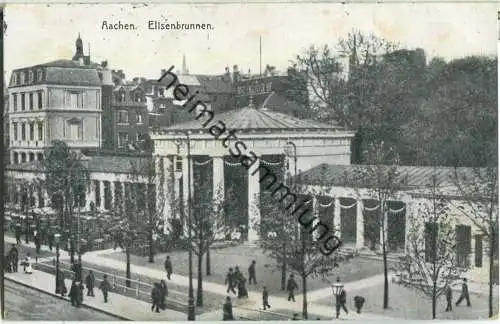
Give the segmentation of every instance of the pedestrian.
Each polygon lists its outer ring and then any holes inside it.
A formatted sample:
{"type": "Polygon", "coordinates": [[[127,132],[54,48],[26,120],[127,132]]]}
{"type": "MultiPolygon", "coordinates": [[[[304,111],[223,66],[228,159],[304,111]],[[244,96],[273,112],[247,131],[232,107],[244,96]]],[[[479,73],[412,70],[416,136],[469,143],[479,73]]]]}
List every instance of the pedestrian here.
{"type": "Polygon", "coordinates": [[[266,310],[267,308],[271,308],[271,305],[269,303],[269,294],[265,285],[263,288],[262,294],[263,304],[263,310],[266,310]]]}
{"type": "Polygon", "coordinates": [[[462,299],[466,299],[467,305],[468,307],[472,307],[471,306],[468,289],[467,280],[466,278],[463,279],[461,295],[460,296],[456,303],[456,307],[457,306],[464,300],[462,299]]]}
{"type": "Polygon", "coordinates": [[[223,321],[227,321],[234,320],[233,313],[233,311],[231,299],[228,295],[225,302],[223,305],[223,321]]]}
{"type": "Polygon", "coordinates": [[[16,244],[18,244],[18,245],[22,243],[21,240],[21,226],[20,224],[16,224],[15,232],[16,244]]]}
{"type": "Polygon", "coordinates": [[[41,243],[40,242],[40,235],[38,231],[36,229],[34,232],[34,237],[33,237],[36,248],[36,253],[39,254],[40,254],[41,243]]]}
{"type": "Polygon", "coordinates": [[[29,253],[28,253],[25,258],[24,263],[24,273],[28,274],[32,274],[31,258],[29,253]]]}
{"type": "Polygon", "coordinates": [[[53,249],[54,235],[51,230],[48,235],[48,243],[50,251],[54,250],[53,249]]]}
{"type": "Polygon", "coordinates": [[[234,276],[233,269],[231,268],[229,268],[228,272],[225,279],[225,285],[226,283],[228,285],[227,289],[227,293],[231,292],[230,291],[234,294],[236,294],[236,292],[234,288],[234,276]]]}
{"type": "Polygon", "coordinates": [[[248,297],[248,293],[246,287],[246,278],[242,275],[244,274],[240,274],[238,281],[238,287],[237,285],[238,291],[238,298],[243,298],[248,297]]]}
{"type": "Polygon", "coordinates": [[[161,299],[160,292],[160,286],[158,283],[154,283],[154,285],[151,292],[152,304],[151,311],[154,311],[158,313],[161,311],[159,311],[160,297],[161,299]]]}
{"type": "Polygon", "coordinates": [[[66,295],[67,291],[67,290],[65,282],[65,276],[62,270],[59,270],[57,277],[58,280],[57,285],[58,286],[56,290],[56,291],[60,293],[63,298],[66,295]]]}
{"type": "Polygon", "coordinates": [[[8,254],[4,256],[5,263],[4,264],[4,271],[11,273],[12,271],[12,265],[11,258],[10,254],[8,254]]]}
{"type": "Polygon", "coordinates": [[[107,303],[108,301],[108,293],[111,288],[111,286],[107,279],[107,275],[106,274],[103,276],[103,280],[100,284],[100,288],[103,294],[104,299],[104,303],[107,303]]]}
{"type": "Polygon", "coordinates": [[[13,272],[17,272],[18,270],[19,257],[19,253],[15,245],[13,243],[9,252],[10,259],[9,257],[9,259],[11,263],[11,267],[13,272]]]}
{"type": "Polygon", "coordinates": [[[159,307],[163,310],[167,309],[166,308],[166,298],[168,295],[168,288],[166,284],[165,280],[161,280],[159,285],[160,291],[159,307]]]}
{"type": "Polygon", "coordinates": [[[90,270],[86,277],[87,294],[87,296],[91,296],[94,297],[94,291],[93,291],[95,283],[95,277],[92,270],[90,270]]]}
{"type": "Polygon", "coordinates": [[[446,287],[445,292],[447,304],[445,311],[446,312],[452,311],[452,290],[449,284],[446,287]]]}
{"type": "Polygon", "coordinates": [[[72,266],[72,271],[74,272],[74,276],[75,280],[79,282],[82,281],[82,265],[77,261],[75,261],[72,266]]]}
{"type": "Polygon", "coordinates": [[[78,296],[78,287],[75,280],[73,280],[70,288],[69,295],[72,306],[77,306],[78,296]]]}
{"type": "Polygon", "coordinates": [[[357,313],[360,314],[363,306],[365,302],[365,298],[359,295],[354,297],[354,302],[356,310],[357,313]]]}
{"type": "Polygon", "coordinates": [[[256,281],[256,272],[255,265],[256,267],[256,262],[254,259],[251,263],[251,264],[248,269],[249,278],[248,283],[249,285],[253,283],[252,282],[255,284],[257,284],[256,281]]]}
{"type": "Polygon", "coordinates": [[[292,301],[295,302],[295,291],[298,287],[298,286],[294,278],[294,274],[290,274],[287,284],[286,288],[288,292],[288,301],[292,301]]]}
{"type": "Polygon", "coordinates": [[[171,279],[171,275],[173,271],[172,268],[172,263],[170,257],[171,256],[167,256],[165,261],[164,264],[165,269],[167,273],[167,279],[169,280],[171,279]]]}
{"type": "Polygon", "coordinates": [[[336,318],[338,319],[340,315],[340,310],[343,309],[347,315],[348,313],[348,309],[347,311],[346,303],[347,299],[346,292],[344,289],[342,289],[339,295],[336,296],[336,318]]]}
{"type": "Polygon", "coordinates": [[[85,288],[82,282],[79,282],[77,286],[78,287],[77,292],[77,307],[80,307],[83,303],[83,299],[84,297],[83,293],[85,288]]]}
{"type": "Polygon", "coordinates": [[[238,283],[242,275],[239,269],[239,266],[235,266],[235,270],[233,274],[233,283],[234,287],[237,287],[238,285],[238,283]]]}

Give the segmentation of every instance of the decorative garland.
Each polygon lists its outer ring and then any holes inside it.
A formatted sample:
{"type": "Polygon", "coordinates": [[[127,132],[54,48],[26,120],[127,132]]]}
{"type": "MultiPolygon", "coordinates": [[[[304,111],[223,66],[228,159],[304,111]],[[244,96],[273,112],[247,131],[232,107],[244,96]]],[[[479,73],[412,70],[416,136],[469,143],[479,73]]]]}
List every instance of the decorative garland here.
{"type": "Polygon", "coordinates": [[[210,158],[209,159],[203,162],[201,162],[193,160],[193,164],[199,166],[207,165],[209,163],[214,159],[210,158]]]}
{"type": "Polygon", "coordinates": [[[224,164],[227,166],[235,167],[236,166],[240,166],[243,165],[239,162],[233,163],[226,161],[224,161],[224,164]]]}
{"type": "Polygon", "coordinates": [[[376,205],[376,206],[371,208],[364,206],[364,210],[369,211],[373,211],[379,208],[380,206],[381,205],[376,205]]]}
{"type": "Polygon", "coordinates": [[[396,210],[389,208],[388,211],[394,213],[398,213],[403,211],[404,209],[405,211],[406,206],[404,205],[403,207],[397,210],[396,210]]]}
{"type": "Polygon", "coordinates": [[[318,201],[318,205],[323,208],[327,208],[333,205],[333,201],[334,200],[330,201],[331,202],[327,204],[323,204],[319,202],[318,201]]]}
{"type": "Polygon", "coordinates": [[[353,204],[349,206],[345,206],[339,203],[340,208],[345,209],[351,209],[351,208],[356,206],[357,204],[357,202],[353,203],[353,204]]]}

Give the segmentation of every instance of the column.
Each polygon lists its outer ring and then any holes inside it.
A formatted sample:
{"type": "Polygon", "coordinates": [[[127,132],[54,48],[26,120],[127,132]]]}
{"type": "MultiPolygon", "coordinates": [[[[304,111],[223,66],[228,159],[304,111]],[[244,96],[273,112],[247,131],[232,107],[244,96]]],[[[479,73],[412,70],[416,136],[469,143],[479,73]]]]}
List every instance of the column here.
{"type": "Polygon", "coordinates": [[[44,200],[44,206],[49,207],[47,206],[51,206],[51,200],[49,195],[46,189],[43,189],[42,195],[44,200]]]}
{"type": "Polygon", "coordinates": [[[358,199],[356,203],[356,249],[360,249],[364,247],[364,226],[363,207],[363,203],[362,199],[358,199]]]}
{"type": "MultiPolygon", "coordinates": [[[[312,228],[313,228],[318,225],[319,222],[320,224],[319,213],[319,202],[318,198],[315,195],[311,198],[313,199],[312,203],[314,219],[313,218],[312,228]]],[[[315,230],[312,234],[314,240],[318,240],[319,238],[323,233],[323,228],[322,226],[315,230]]]]}
{"type": "Polygon", "coordinates": [[[333,222],[333,226],[335,233],[335,235],[339,238],[341,238],[341,212],[340,199],[339,197],[335,197],[334,202],[334,209],[333,222]]]}
{"type": "Polygon", "coordinates": [[[163,186],[163,196],[158,199],[162,205],[161,208],[165,225],[164,229],[165,234],[169,226],[169,219],[172,218],[173,211],[172,204],[173,200],[172,198],[174,193],[173,190],[172,178],[173,166],[174,168],[173,162],[170,157],[164,155],[163,160],[163,176],[164,181],[163,186]]]}
{"type": "Polygon", "coordinates": [[[472,229],[471,234],[471,242],[469,258],[469,265],[471,268],[472,270],[475,266],[475,255],[476,239],[474,231],[472,229]]]}
{"type": "MultiPolygon", "coordinates": [[[[213,171],[213,197],[214,201],[220,201],[220,203],[218,202],[218,208],[222,207],[222,202],[224,201],[225,189],[224,184],[225,186],[224,179],[224,161],[223,157],[218,157],[212,157],[213,171]]],[[[218,233],[217,229],[219,228],[219,224],[217,224],[217,218],[214,223],[215,229],[217,234],[218,233]]]]}
{"type": "Polygon", "coordinates": [[[160,196],[161,188],[161,176],[162,172],[161,167],[161,158],[158,156],[154,156],[155,161],[155,182],[156,202],[156,210],[161,210],[161,200],[159,194],[160,196]]]}
{"type": "Polygon", "coordinates": [[[100,210],[105,210],[105,188],[104,181],[98,181],[100,190],[99,189],[100,197],[100,207],[99,205],[100,210]]]}
{"type": "Polygon", "coordinates": [[[405,210],[406,208],[405,217],[405,251],[407,252],[409,247],[408,244],[409,229],[411,225],[411,217],[413,217],[414,207],[414,205],[415,203],[408,202],[410,201],[405,201],[405,210]]]}
{"type": "Polygon", "coordinates": [[[115,193],[115,183],[114,181],[110,181],[110,194],[111,200],[110,209],[113,210],[115,209],[115,204],[116,200],[115,193]]]}
{"type": "Polygon", "coordinates": [[[86,210],[90,210],[91,206],[92,201],[93,202],[95,207],[95,197],[96,193],[95,186],[95,182],[91,180],[88,189],[86,197],[86,210]]]}
{"type": "Polygon", "coordinates": [[[32,191],[32,194],[34,198],[34,207],[37,208],[39,207],[39,202],[40,202],[39,198],[40,198],[39,194],[39,190],[38,188],[34,188],[32,191]]]}
{"type": "Polygon", "coordinates": [[[183,200],[178,202],[180,203],[178,204],[182,204],[182,208],[179,209],[184,211],[184,215],[180,215],[181,217],[181,222],[183,219],[183,222],[184,232],[186,236],[188,235],[187,228],[188,223],[187,219],[189,216],[189,192],[188,177],[189,179],[188,168],[189,166],[187,156],[183,156],[182,159],[182,181],[183,187],[182,185],[183,195],[182,193],[183,200]]]}
{"type": "Polygon", "coordinates": [[[258,240],[258,233],[255,228],[256,224],[260,223],[260,215],[259,202],[260,186],[259,177],[260,179],[259,170],[259,159],[257,159],[253,165],[248,169],[248,230],[248,242],[252,243],[258,240]]]}
{"type": "Polygon", "coordinates": [[[121,196],[122,202],[122,210],[125,211],[126,209],[126,182],[121,182],[121,192],[122,198],[121,196]]]}

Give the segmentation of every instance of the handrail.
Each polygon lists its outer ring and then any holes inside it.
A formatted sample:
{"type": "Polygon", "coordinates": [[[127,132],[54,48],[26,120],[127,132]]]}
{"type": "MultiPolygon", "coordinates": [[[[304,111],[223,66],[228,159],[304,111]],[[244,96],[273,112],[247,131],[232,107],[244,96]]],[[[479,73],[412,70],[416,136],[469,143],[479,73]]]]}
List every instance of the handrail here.
{"type": "MultiPolygon", "coordinates": [[[[109,278],[113,278],[111,283],[115,289],[118,287],[124,290],[124,291],[129,290],[135,291],[135,295],[138,297],[141,293],[147,295],[151,292],[143,290],[139,288],[141,285],[147,288],[152,289],[153,285],[137,280],[130,279],[105,272],[99,270],[86,267],[82,269],[91,270],[95,273],[105,274],[109,278]],[[117,283],[117,278],[123,280],[128,280],[136,284],[136,288],[128,287],[125,285],[117,283]]],[[[187,307],[187,304],[170,298],[166,300],[172,303],[183,307],[187,307]]],[[[55,267],[49,264],[43,263],[38,263],[38,264],[55,270],[55,267]]],[[[65,272],[74,273],[71,269],[60,268],[60,270],[65,272]]],[[[70,266],[70,264],[66,262],[59,262],[61,263],[70,266]]],[[[176,292],[178,291],[168,289],[169,292],[176,292]]],[[[100,281],[103,279],[96,279],[100,281]]]]}

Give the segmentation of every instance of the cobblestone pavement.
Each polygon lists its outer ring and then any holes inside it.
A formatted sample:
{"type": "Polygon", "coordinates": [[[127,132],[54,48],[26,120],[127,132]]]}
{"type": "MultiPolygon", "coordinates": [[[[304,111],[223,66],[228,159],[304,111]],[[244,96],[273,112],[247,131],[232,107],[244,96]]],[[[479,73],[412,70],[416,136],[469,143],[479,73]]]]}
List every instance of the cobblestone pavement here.
{"type": "Polygon", "coordinates": [[[72,307],[68,301],[59,299],[55,297],[37,291],[9,281],[5,280],[5,320],[14,320],[35,321],[39,320],[50,321],[114,321],[118,320],[117,318],[97,311],[86,308],[78,308],[72,307]]]}

